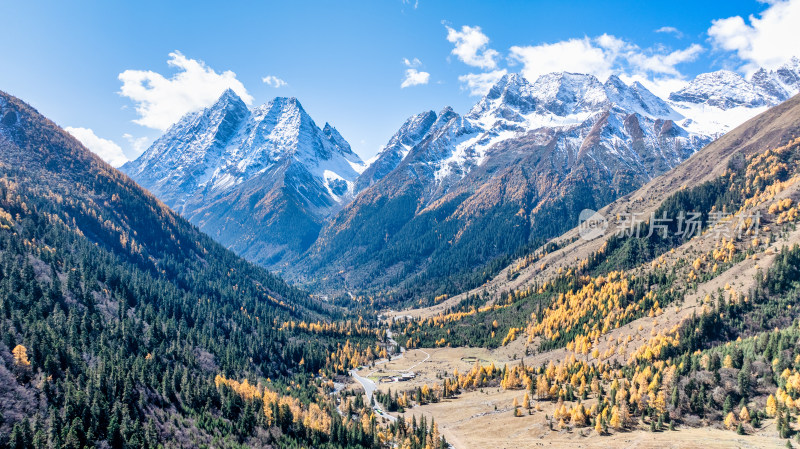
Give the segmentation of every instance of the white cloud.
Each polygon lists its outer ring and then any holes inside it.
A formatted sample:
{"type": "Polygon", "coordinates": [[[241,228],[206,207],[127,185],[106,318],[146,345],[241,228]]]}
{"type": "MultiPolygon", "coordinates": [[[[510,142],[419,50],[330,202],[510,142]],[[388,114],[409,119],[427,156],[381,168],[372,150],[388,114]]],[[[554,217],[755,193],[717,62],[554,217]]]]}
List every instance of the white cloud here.
{"type": "Polygon", "coordinates": [[[147,70],[127,70],[118,75],[122,85],[119,93],[123,96],[131,99],[135,104],[139,118],[133,122],[144,126],[161,130],[165,130],[187,113],[212,105],[226,89],[230,88],[236,92],[246,104],[251,104],[253,100],[241,82],[236,78],[236,74],[230,70],[218,73],[201,61],[188,58],[179,52],[173,51],[167,64],[180,70],[169,78],[156,72],[147,70]]]}
{"type": "Polygon", "coordinates": [[[128,142],[134,153],[137,157],[145,151],[149,145],[149,139],[146,137],[140,137],[136,138],[130,134],[126,133],[122,135],[128,142]]]}
{"type": "Polygon", "coordinates": [[[419,71],[413,68],[408,68],[405,73],[405,76],[401,84],[401,88],[404,88],[419,85],[426,85],[429,81],[430,76],[429,72],[419,71]]]}
{"type": "Polygon", "coordinates": [[[471,96],[481,96],[486,94],[491,88],[495,84],[507,73],[507,70],[503,69],[484,73],[473,73],[459,76],[459,80],[462,84],[462,89],[467,90],[471,96]]]}
{"type": "Polygon", "coordinates": [[[676,65],[695,60],[700,53],[705,49],[698,44],[693,44],[684,49],[675,51],[665,54],[657,54],[647,55],[640,53],[633,53],[629,55],[628,60],[630,64],[641,71],[676,76],[680,76],[680,72],[677,70],[676,65]]]}
{"type": "Polygon", "coordinates": [[[603,49],[612,60],[617,57],[624,51],[631,51],[636,49],[636,46],[623,40],[615,36],[603,33],[604,34],[594,39],[594,42],[603,49]]]}
{"type": "MultiPolygon", "coordinates": [[[[531,81],[535,81],[539,76],[549,73],[562,71],[593,74],[602,81],[614,73],[631,81],[639,81],[649,89],[663,93],[665,89],[678,88],[685,84],[684,76],[678,69],[678,65],[695,60],[704,49],[700,44],[693,44],[683,49],[673,50],[661,45],[643,49],[632,43],[612,35],[604,34],[593,38],[587,37],[529,46],[512,46],[509,50],[508,63],[512,66],[517,63],[522,64],[521,74],[531,81]]],[[[496,70],[499,53],[488,47],[489,40],[479,27],[462,26],[461,32],[446,25],[448,33],[447,40],[455,44],[452,53],[465,63],[488,70],[483,73],[469,73],[459,77],[463,89],[469,91],[470,95],[483,95],[506,73],[506,69],[496,70]]],[[[663,27],[654,31],[683,35],[675,27],[663,27]]],[[[410,61],[404,60],[410,66],[410,61]]]]}
{"type": "Polygon", "coordinates": [[[775,68],[786,62],[793,56],[800,56],[800,40],[798,32],[798,24],[800,24],[800,0],[778,0],[767,2],[770,6],[758,17],[751,15],[747,21],[739,16],[714,20],[708,32],[712,42],[718,49],[735,52],[736,56],[745,63],[741,70],[749,74],[760,67],[775,68]]]}
{"type": "Polygon", "coordinates": [[[403,64],[408,67],[412,67],[413,68],[421,66],[421,62],[418,58],[414,58],[410,60],[408,58],[404,58],[403,60],[403,64]]]}
{"type": "Polygon", "coordinates": [[[272,75],[268,75],[268,76],[262,78],[262,82],[263,82],[272,87],[276,88],[280,88],[285,86],[289,84],[288,83],[282,79],[272,75]]]}
{"type": "MultiPolygon", "coordinates": [[[[415,0],[413,3],[413,8],[416,9],[418,8],[419,4],[419,0],[415,0]]],[[[411,4],[411,0],[402,0],[402,3],[405,4],[411,4]]]]}
{"type": "Polygon", "coordinates": [[[607,50],[585,37],[581,39],[572,39],[554,43],[531,46],[513,46],[510,50],[512,60],[523,64],[521,74],[533,82],[541,75],[553,72],[565,71],[583,73],[589,73],[604,79],[611,74],[615,57],[609,53],[613,53],[612,49],[607,50]]]}
{"type": "Polygon", "coordinates": [[[471,66],[487,69],[494,69],[496,66],[496,59],[500,56],[497,51],[488,47],[489,39],[481,30],[479,26],[472,27],[468,26],[462,26],[461,32],[446,25],[447,32],[447,40],[455,45],[452,54],[456,56],[461,61],[471,66]]]}
{"type": "Polygon", "coordinates": [[[655,30],[654,31],[654,32],[659,33],[664,33],[671,34],[675,35],[679,39],[683,37],[683,33],[675,27],[669,26],[664,26],[655,30]]]}
{"type": "Polygon", "coordinates": [[[655,48],[643,49],[631,43],[612,35],[604,34],[595,38],[584,37],[533,46],[515,46],[510,48],[510,60],[524,65],[520,73],[533,82],[542,74],[563,71],[592,74],[604,81],[611,73],[638,80],[647,87],[656,86],[675,86],[685,78],[676,66],[695,60],[704,48],[696,43],[684,49],[669,51],[660,46],[655,48]]]}
{"type": "Polygon", "coordinates": [[[65,130],[77,139],[86,147],[106,162],[115,167],[119,167],[129,160],[124,154],[120,146],[111,140],[100,138],[94,133],[92,129],[79,127],[66,127],[65,130]]]}

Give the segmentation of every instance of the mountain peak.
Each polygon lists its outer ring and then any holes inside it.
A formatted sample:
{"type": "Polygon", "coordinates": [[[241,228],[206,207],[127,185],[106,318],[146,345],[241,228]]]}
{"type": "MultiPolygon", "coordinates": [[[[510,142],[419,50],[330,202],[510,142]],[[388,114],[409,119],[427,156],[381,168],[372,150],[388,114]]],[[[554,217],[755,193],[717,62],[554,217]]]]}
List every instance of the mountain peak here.
{"type": "Polygon", "coordinates": [[[611,75],[603,85],[608,99],[615,106],[629,112],[634,112],[644,116],[656,118],[669,118],[676,119],[680,116],[674,112],[667,103],[647,89],[644,85],[637,81],[635,81],[629,86],[616,75],[611,75]]]}
{"type": "Polygon", "coordinates": [[[303,110],[302,105],[296,97],[276,97],[269,102],[264,106],[268,105],[277,106],[283,108],[287,107],[291,108],[295,108],[303,110]]]}
{"type": "Polygon", "coordinates": [[[539,77],[532,85],[532,91],[539,101],[542,108],[550,113],[560,116],[565,116],[583,112],[601,110],[609,103],[603,84],[593,75],[568,72],[553,72],[539,77]]]}
{"type": "Polygon", "coordinates": [[[613,74],[608,77],[608,78],[604,84],[604,85],[609,86],[626,86],[626,84],[620,79],[618,75],[614,74],[613,74]]]}
{"type": "Polygon", "coordinates": [[[434,111],[426,111],[409,117],[376,156],[374,160],[357,179],[356,188],[357,192],[367,188],[381,179],[397,167],[413,148],[421,142],[429,132],[438,118],[434,111]]]}
{"type": "Polygon", "coordinates": [[[513,73],[505,75],[494,85],[486,96],[488,100],[501,99],[503,103],[516,106],[525,109],[530,109],[535,105],[531,100],[531,83],[521,75],[516,73],[513,73]]]}
{"type": "Polygon", "coordinates": [[[239,98],[239,97],[232,88],[226,88],[221,95],[220,98],[230,97],[233,98],[239,98]]]}
{"type": "Polygon", "coordinates": [[[320,130],[295,97],[276,97],[250,111],[236,94],[229,90],[224,92],[215,105],[200,112],[189,114],[171,128],[138,158],[121,169],[203,230],[217,236],[222,243],[247,255],[252,259],[266,263],[285,253],[297,254],[304,251],[317,234],[325,217],[337,211],[352,195],[355,180],[364,168],[364,164],[337,130],[328,123],[320,130]]]}
{"type": "Polygon", "coordinates": [[[439,113],[438,115],[439,119],[443,119],[445,116],[449,117],[453,115],[457,115],[457,114],[451,106],[445,106],[439,113]]]}
{"type": "Polygon", "coordinates": [[[510,92],[515,94],[520,92],[524,88],[530,86],[530,84],[522,75],[515,73],[510,73],[503,76],[489,91],[486,96],[488,98],[498,98],[510,92]]]}
{"type": "Polygon", "coordinates": [[[231,88],[227,88],[220,96],[211,108],[225,108],[231,105],[236,105],[234,106],[239,107],[248,108],[244,102],[239,95],[234,92],[231,88]]]}
{"type": "Polygon", "coordinates": [[[324,126],[322,131],[324,136],[338,149],[341,154],[353,154],[352,149],[350,145],[341,135],[336,128],[331,126],[327,121],[324,126]]]}
{"type": "MultiPolygon", "coordinates": [[[[438,115],[433,111],[426,111],[410,117],[406,120],[400,128],[392,137],[387,145],[380,151],[383,152],[389,150],[396,146],[402,147],[406,152],[412,147],[418,143],[436,120],[438,115]]],[[[452,111],[452,107],[448,110],[452,111]]]]}
{"type": "Polygon", "coordinates": [[[470,111],[467,116],[469,119],[479,121],[488,127],[499,118],[515,121],[520,120],[519,114],[526,114],[532,112],[536,106],[536,100],[532,95],[530,82],[521,75],[516,73],[511,73],[503,76],[495,83],[487,93],[470,111]]]}
{"type": "Polygon", "coordinates": [[[700,74],[685,87],[668,95],[671,101],[714,106],[724,110],[739,106],[750,107],[768,106],[773,103],[765,96],[763,90],[737,73],[727,70],[720,70],[713,72],[700,74]]]}

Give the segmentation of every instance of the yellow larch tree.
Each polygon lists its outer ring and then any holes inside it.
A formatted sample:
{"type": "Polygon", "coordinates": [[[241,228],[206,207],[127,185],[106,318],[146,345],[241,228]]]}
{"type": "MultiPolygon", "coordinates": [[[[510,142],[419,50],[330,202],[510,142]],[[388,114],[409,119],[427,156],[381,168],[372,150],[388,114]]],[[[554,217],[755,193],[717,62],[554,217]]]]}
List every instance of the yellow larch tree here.
{"type": "Polygon", "coordinates": [[[733,429],[737,425],[737,421],[735,416],[733,412],[729,412],[727,416],[725,417],[724,422],[725,427],[729,429],[733,429]]]}
{"type": "Polygon", "coordinates": [[[30,362],[27,355],[27,348],[22,345],[17,345],[12,351],[14,358],[15,364],[22,367],[30,367],[30,362]]]}
{"type": "Polygon", "coordinates": [[[771,393],[769,397],[768,397],[765,410],[768,417],[773,417],[776,415],[777,411],[777,403],[775,397],[771,393]]]}
{"type": "Polygon", "coordinates": [[[599,435],[603,435],[603,428],[602,423],[600,417],[597,417],[595,426],[595,430],[599,435]]]}
{"type": "Polygon", "coordinates": [[[751,418],[748,410],[746,406],[743,406],[739,414],[739,418],[741,422],[745,423],[749,422],[751,418]]]}
{"type": "Polygon", "coordinates": [[[616,405],[612,410],[611,418],[609,422],[610,426],[619,431],[622,427],[622,422],[620,416],[619,409],[616,405]]]}

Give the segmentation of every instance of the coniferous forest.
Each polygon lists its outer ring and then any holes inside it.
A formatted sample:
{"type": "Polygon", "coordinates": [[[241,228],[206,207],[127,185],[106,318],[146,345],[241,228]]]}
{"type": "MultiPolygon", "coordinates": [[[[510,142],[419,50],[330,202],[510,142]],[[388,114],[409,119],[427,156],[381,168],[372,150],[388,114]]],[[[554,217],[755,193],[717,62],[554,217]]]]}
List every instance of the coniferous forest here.
{"type": "MultiPolygon", "coordinates": [[[[133,101],[134,124],[164,131],[160,138],[123,134],[127,150],[87,128],[61,127],[21,99],[0,90],[0,449],[245,449],[445,449],[489,447],[767,447],[800,445],[800,60],[742,65],[738,70],[701,73],[690,81],[675,65],[696,61],[703,46],[643,48],[610,34],[530,47],[511,46],[505,56],[478,26],[452,24],[441,20],[452,48],[447,61],[467,63],[472,73],[456,76],[465,96],[482,96],[464,116],[450,107],[411,116],[371,160],[363,160],[330,122],[319,127],[295,97],[278,96],[258,106],[231,69],[219,74],[203,61],[172,51],[169,78],[153,70],[124,69],[119,95],[133,101]],[[603,73],[533,73],[531,61],[541,50],[572,53],[571,45],[587,46],[611,60],[603,73]],[[667,96],[650,92],[639,76],[666,87],[683,85],[667,96]]],[[[402,58],[406,78],[397,89],[446,88],[431,62],[402,58]]],[[[749,24],[717,18],[706,32],[711,41],[724,24],[757,28],[791,6],[800,14],[800,1],[771,2],[749,24]]],[[[265,89],[296,88],[274,74],[261,77],[265,89]]],[[[666,25],[654,32],[682,39],[682,31],[666,25]]],[[[417,14],[417,2],[402,1],[403,15],[417,14]]],[[[256,26],[260,40],[275,30],[256,26]]]]}
{"type": "Polygon", "coordinates": [[[228,447],[251,446],[380,447],[384,438],[414,441],[415,448],[439,438],[433,426],[397,423],[390,437],[380,437],[368,403],[342,413],[328,397],[331,387],[320,376],[332,377],[376,357],[376,331],[344,310],[318,301],[221,247],[19,100],[3,93],[0,150],[0,331],[0,396],[0,446],[9,448],[156,447],[228,447]]]}

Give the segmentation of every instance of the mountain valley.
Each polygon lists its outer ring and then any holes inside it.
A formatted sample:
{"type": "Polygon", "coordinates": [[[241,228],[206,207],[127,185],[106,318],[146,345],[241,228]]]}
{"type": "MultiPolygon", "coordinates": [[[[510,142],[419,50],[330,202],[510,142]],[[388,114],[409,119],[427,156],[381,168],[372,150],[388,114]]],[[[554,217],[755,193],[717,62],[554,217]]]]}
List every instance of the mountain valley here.
{"type": "Polygon", "coordinates": [[[447,107],[438,113],[427,111],[409,118],[370,164],[363,163],[331,125],[318,128],[295,99],[278,98],[252,111],[230,90],[210,109],[183,118],[138,159],[123,166],[123,171],[228,248],[321,295],[340,296],[346,292],[369,295],[386,304],[425,301],[480,286],[518,256],[575,226],[582,209],[599,209],[673,168],[731,128],[800,91],[800,60],[796,59],[778,70],[756,72],[749,80],[726,70],[701,75],[663,100],[636,81],[629,85],[614,75],[602,84],[595,76],[555,72],[530,82],[518,74],[507,74],[464,116],[447,107]]]}
{"type": "MultiPolygon", "coordinates": [[[[535,77],[500,69],[478,101],[464,114],[449,106],[409,116],[374,157],[364,161],[330,122],[319,126],[295,96],[278,96],[257,107],[231,71],[218,74],[202,62],[169,79],[147,74],[147,90],[185,81],[212,80],[210,100],[177,120],[137,158],[115,169],[71,134],[21,99],[0,90],[0,448],[209,448],[434,449],[499,447],[796,447],[800,435],[800,58],[770,68],[702,73],[666,94],[657,95],[633,77],[557,71],[535,77]]],[[[427,66],[411,58],[403,60],[410,86],[428,84],[427,66]]],[[[496,55],[485,43],[471,66],[492,70],[496,55]]],[[[445,26],[457,49],[474,29],[445,26]]],[[[273,75],[261,77],[266,90],[287,87],[273,75]]]]}

